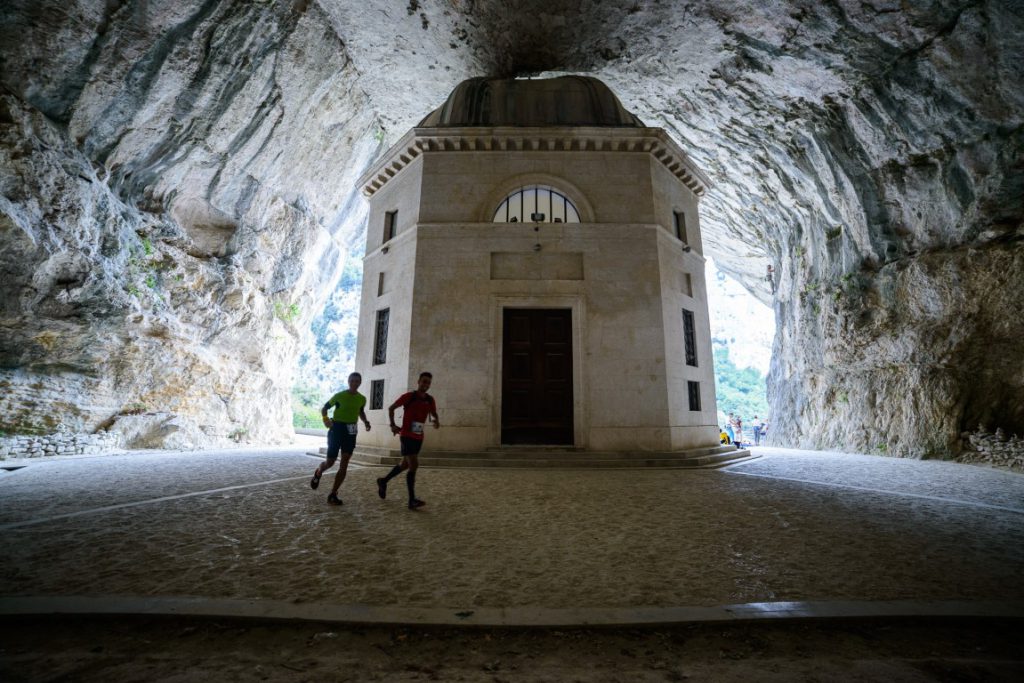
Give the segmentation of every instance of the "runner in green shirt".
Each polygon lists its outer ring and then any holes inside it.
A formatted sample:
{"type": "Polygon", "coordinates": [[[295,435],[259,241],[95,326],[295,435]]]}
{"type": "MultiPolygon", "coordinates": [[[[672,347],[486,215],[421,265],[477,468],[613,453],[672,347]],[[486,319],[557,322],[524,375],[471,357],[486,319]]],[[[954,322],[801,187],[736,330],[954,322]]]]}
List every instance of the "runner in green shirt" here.
{"type": "Polygon", "coordinates": [[[311,488],[316,489],[324,472],[332,467],[340,451],[342,456],[342,460],[332,486],[332,490],[327,499],[328,503],[334,505],[342,505],[343,501],[336,495],[346,476],[348,464],[355,447],[358,421],[362,420],[366,430],[370,431],[371,427],[364,410],[366,398],[357,391],[362,381],[360,373],[352,372],[348,379],[349,388],[332,396],[323,406],[321,412],[324,425],[328,428],[328,447],[326,460],[318,466],[310,482],[311,488]],[[335,407],[332,419],[327,416],[331,405],[335,407]]]}

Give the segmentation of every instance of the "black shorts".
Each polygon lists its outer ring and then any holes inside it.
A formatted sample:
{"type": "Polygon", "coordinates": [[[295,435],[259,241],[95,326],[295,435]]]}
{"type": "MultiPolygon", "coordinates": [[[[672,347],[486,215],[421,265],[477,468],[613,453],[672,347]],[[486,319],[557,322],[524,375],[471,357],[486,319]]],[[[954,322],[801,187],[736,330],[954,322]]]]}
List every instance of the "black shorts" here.
{"type": "Polygon", "coordinates": [[[327,461],[332,462],[337,459],[339,451],[344,455],[351,455],[356,444],[356,429],[357,423],[346,423],[334,422],[328,432],[328,448],[326,457],[327,461]]]}
{"type": "Polygon", "coordinates": [[[422,439],[415,439],[407,437],[400,437],[401,453],[404,456],[414,456],[418,455],[422,447],[423,441],[422,439]]]}

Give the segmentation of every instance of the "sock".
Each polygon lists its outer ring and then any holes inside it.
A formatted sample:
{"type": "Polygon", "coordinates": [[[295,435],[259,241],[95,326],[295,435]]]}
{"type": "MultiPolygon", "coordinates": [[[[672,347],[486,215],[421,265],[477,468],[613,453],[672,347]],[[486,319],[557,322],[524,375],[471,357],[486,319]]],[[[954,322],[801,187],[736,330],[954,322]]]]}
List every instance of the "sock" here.
{"type": "Polygon", "coordinates": [[[389,482],[402,471],[401,465],[396,465],[384,478],[385,483],[389,482]]]}
{"type": "Polygon", "coordinates": [[[407,475],[407,485],[409,497],[409,501],[412,502],[415,498],[414,490],[415,486],[416,470],[410,470],[407,475]]]}

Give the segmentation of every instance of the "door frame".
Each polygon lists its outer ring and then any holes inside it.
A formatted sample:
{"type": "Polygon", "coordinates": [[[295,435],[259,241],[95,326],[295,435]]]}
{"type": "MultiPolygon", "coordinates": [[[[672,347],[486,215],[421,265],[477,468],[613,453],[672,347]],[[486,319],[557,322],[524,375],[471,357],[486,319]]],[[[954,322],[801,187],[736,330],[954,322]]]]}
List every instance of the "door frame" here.
{"type": "Polygon", "coordinates": [[[583,345],[585,312],[584,297],[580,295],[558,295],[506,296],[492,296],[491,308],[492,314],[492,334],[494,353],[491,410],[490,443],[495,447],[501,446],[501,422],[503,379],[504,329],[504,308],[523,309],[571,309],[572,372],[573,406],[573,448],[587,448],[586,426],[589,422],[587,402],[583,400],[586,383],[583,379],[585,349],[583,345]]]}

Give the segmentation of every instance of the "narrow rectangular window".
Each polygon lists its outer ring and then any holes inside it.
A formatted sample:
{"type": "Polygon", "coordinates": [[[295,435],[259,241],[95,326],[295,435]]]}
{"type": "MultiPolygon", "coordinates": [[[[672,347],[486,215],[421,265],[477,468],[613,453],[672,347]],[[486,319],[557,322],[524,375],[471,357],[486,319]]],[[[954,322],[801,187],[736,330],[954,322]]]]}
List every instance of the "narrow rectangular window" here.
{"type": "Polygon", "coordinates": [[[682,284],[682,293],[690,297],[693,297],[693,292],[692,279],[691,274],[687,273],[683,273],[682,284]]]}
{"type": "Polygon", "coordinates": [[[700,391],[700,383],[695,381],[687,381],[688,388],[689,410],[696,412],[701,410],[700,391]]]}
{"type": "Polygon", "coordinates": [[[685,213],[680,211],[673,211],[674,218],[675,232],[678,239],[685,244],[689,243],[687,232],[686,219],[685,213]]]}
{"type": "Polygon", "coordinates": [[[383,409],[384,399],[384,380],[371,380],[371,389],[370,406],[371,410],[376,410],[383,409]]]}
{"type": "Polygon", "coordinates": [[[385,274],[383,271],[379,273],[378,280],[377,296],[381,296],[384,292],[385,280],[385,274]]]}
{"type": "Polygon", "coordinates": [[[373,365],[385,364],[386,360],[386,354],[388,331],[389,313],[389,309],[377,310],[376,318],[373,359],[373,365]]]}
{"type": "Polygon", "coordinates": [[[397,216],[397,210],[389,211],[385,213],[384,231],[383,242],[385,243],[394,238],[396,232],[397,216]]]}
{"type": "Polygon", "coordinates": [[[694,317],[693,312],[683,309],[684,335],[685,355],[686,365],[698,367],[694,317]]]}

